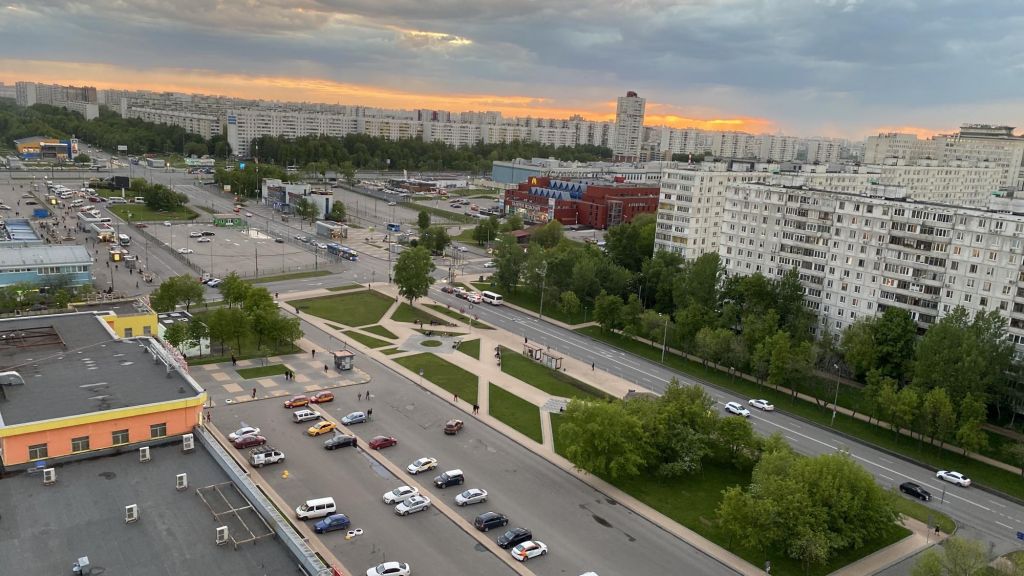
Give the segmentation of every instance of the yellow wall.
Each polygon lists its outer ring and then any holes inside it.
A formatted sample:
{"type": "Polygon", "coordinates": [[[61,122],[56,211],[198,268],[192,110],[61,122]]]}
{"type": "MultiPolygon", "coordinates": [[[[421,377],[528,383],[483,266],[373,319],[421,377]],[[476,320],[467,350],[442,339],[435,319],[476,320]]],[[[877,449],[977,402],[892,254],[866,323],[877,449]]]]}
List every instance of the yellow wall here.
{"type": "Polygon", "coordinates": [[[118,336],[122,338],[126,337],[125,328],[131,328],[132,332],[131,336],[136,337],[148,335],[154,338],[158,337],[158,319],[155,311],[150,313],[123,315],[110,315],[103,317],[118,336]],[[147,335],[144,330],[144,326],[149,326],[150,331],[147,335]]]}

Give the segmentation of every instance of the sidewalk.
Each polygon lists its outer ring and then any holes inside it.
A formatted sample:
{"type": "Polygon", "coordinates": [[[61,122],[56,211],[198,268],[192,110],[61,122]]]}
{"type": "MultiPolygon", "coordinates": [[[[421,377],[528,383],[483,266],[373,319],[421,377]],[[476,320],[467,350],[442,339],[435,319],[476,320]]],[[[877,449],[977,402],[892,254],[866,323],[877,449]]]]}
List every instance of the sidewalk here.
{"type": "MultiPolygon", "coordinates": [[[[418,300],[414,305],[417,309],[450,322],[455,327],[443,327],[442,331],[458,333],[464,342],[480,339],[480,359],[475,359],[448,346],[442,346],[429,351],[443,357],[457,354],[455,363],[478,376],[479,415],[472,415],[472,405],[463,401],[455,402],[450,393],[399,364],[389,361],[399,357],[421,353],[418,347],[399,354],[387,355],[341,335],[320,318],[303,313],[301,318],[329,334],[337,334],[361,353],[390,366],[413,383],[417,383],[440,398],[466,412],[465,418],[475,418],[493,428],[572,475],[737,572],[748,576],[763,575],[764,571],[595,476],[577,469],[567,460],[554,452],[550,414],[569,399],[553,397],[543,391],[502,372],[493,354],[495,347],[500,345],[515,351],[521,350],[523,342],[522,336],[498,329],[490,330],[470,327],[457,320],[425,307],[425,303],[438,303],[428,297],[418,300]],[[539,444],[489,415],[489,382],[539,407],[543,442],[539,444]]],[[[906,519],[905,524],[915,532],[898,543],[849,565],[836,573],[845,576],[871,574],[930,545],[926,526],[914,519],[906,519]]],[[[636,387],[632,383],[573,358],[564,357],[562,363],[565,373],[587,384],[620,398],[636,387]]],[[[378,323],[396,335],[395,346],[404,351],[406,341],[423,339],[417,325],[392,320],[389,315],[397,308],[397,301],[378,323]]],[[[287,295],[289,300],[343,293],[319,289],[287,295]]],[[[397,296],[397,287],[378,283],[374,289],[393,298],[397,296]]],[[[471,316],[474,311],[468,305],[464,314],[471,316]]]]}

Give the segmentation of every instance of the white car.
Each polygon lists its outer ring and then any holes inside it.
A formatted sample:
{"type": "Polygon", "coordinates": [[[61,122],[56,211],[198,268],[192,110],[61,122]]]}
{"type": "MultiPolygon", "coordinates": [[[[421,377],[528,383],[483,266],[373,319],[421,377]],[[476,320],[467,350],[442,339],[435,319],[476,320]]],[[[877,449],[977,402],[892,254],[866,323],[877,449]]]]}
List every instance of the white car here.
{"type": "Polygon", "coordinates": [[[177,250],[179,254],[191,254],[195,251],[189,248],[180,248],[177,250]]]}
{"type": "Polygon", "coordinates": [[[420,472],[431,470],[437,467],[438,461],[434,458],[426,457],[422,457],[407,466],[407,470],[409,473],[414,475],[420,472]]]}
{"type": "Polygon", "coordinates": [[[467,252],[468,250],[468,248],[464,246],[458,246],[457,249],[460,252],[467,252]]]}
{"type": "Polygon", "coordinates": [[[254,214],[250,212],[246,212],[245,215],[247,217],[253,217],[254,215],[254,214]]]}
{"type": "Polygon", "coordinates": [[[476,304],[482,302],[482,294],[474,292],[466,296],[466,300],[472,303],[476,304]]]}
{"type": "Polygon", "coordinates": [[[219,286],[222,282],[222,280],[218,278],[214,278],[205,283],[210,287],[215,287],[219,286]]]}
{"type": "Polygon", "coordinates": [[[751,413],[747,409],[737,402],[729,402],[725,404],[725,408],[726,412],[733,414],[738,415],[745,417],[749,417],[751,413]]]}
{"type": "Polygon", "coordinates": [[[764,399],[750,399],[748,402],[749,405],[755,408],[759,409],[763,411],[775,411],[775,406],[768,401],[764,399]]]}
{"type": "Polygon", "coordinates": [[[400,503],[395,508],[395,513],[401,516],[405,516],[409,514],[428,509],[430,505],[430,499],[421,495],[415,495],[400,503]]]}
{"type": "Polygon", "coordinates": [[[471,488],[459,494],[455,498],[456,505],[463,506],[487,501],[488,494],[486,490],[475,488],[471,488]]]}
{"type": "Polygon", "coordinates": [[[392,505],[405,501],[414,496],[419,495],[419,492],[417,488],[403,485],[395,489],[384,494],[382,498],[384,503],[392,505]]]}
{"type": "Polygon", "coordinates": [[[315,244],[317,249],[323,250],[327,249],[327,245],[326,243],[318,242],[315,244]]]}
{"type": "Polygon", "coordinates": [[[197,243],[210,243],[211,239],[207,237],[201,237],[196,240],[197,243]]]}
{"type": "Polygon", "coordinates": [[[410,576],[411,570],[408,564],[394,561],[389,561],[370,568],[366,572],[366,576],[410,576]]]}
{"type": "Polygon", "coordinates": [[[486,268],[492,268],[496,267],[496,263],[492,260],[485,263],[484,266],[486,268]]]}
{"type": "Polygon", "coordinates": [[[387,203],[388,206],[396,206],[397,204],[397,203],[392,201],[387,203]]]}
{"type": "Polygon", "coordinates": [[[198,238],[202,237],[202,233],[198,231],[193,231],[189,233],[189,237],[192,238],[198,238]]]}
{"type": "Polygon", "coordinates": [[[170,221],[164,221],[163,223],[163,227],[164,226],[170,227],[172,225],[170,221]]]}
{"type": "Polygon", "coordinates": [[[936,473],[936,478],[964,487],[967,487],[971,485],[972,481],[959,472],[941,470],[936,473]]]}
{"type": "Polygon", "coordinates": [[[516,546],[510,551],[514,558],[522,562],[530,558],[541,556],[547,554],[548,550],[547,546],[543,542],[537,541],[526,541],[516,546]]]}
{"type": "Polygon", "coordinates": [[[228,440],[233,441],[244,436],[255,435],[259,434],[261,430],[258,427],[244,426],[233,432],[228,435],[228,440]]]}

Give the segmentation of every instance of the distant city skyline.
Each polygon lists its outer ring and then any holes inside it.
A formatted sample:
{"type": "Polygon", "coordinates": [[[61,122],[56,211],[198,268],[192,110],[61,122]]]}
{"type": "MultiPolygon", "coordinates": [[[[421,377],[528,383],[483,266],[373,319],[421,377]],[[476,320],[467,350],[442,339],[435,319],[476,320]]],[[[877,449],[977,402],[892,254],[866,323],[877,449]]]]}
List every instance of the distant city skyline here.
{"type": "Polygon", "coordinates": [[[1020,125],[1022,82],[1015,57],[1024,41],[1016,32],[1021,15],[1012,1],[922,3],[911,0],[821,0],[802,2],[640,0],[626,4],[578,0],[538,3],[509,0],[457,0],[374,2],[351,0],[329,4],[314,0],[274,1],[258,5],[232,0],[213,5],[185,0],[132,6],[109,0],[92,1],[87,9],[66,0],[6,3],[0,19],[0,66],[5,82],[26,81],[232,96],[243,98],[336,103],[386,108],[428,108],[454,111],[498,111],[506,115],[563,118],[579,113],[591,120],[614,120],[617,97],[631,89],[647,98],[647,125],[858,139],[880,132],[901,131],[924,136],[955,131],[962,122],[1020,125]]]}

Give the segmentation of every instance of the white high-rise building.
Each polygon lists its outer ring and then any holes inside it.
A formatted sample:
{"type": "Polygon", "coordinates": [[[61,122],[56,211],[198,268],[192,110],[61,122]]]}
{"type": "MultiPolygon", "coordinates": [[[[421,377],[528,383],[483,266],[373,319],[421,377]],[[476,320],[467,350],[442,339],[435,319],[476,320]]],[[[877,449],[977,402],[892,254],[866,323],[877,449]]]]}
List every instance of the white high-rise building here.
{"type": "Polygon", "coordinates": [[[617,107],[612,150],[615,160],[634,161],[639,159],[641,146],[643,138],[643,132],[646,100],[638,96],[636,92],[630,91],[625,96],[617,98],[617,107]]]}

